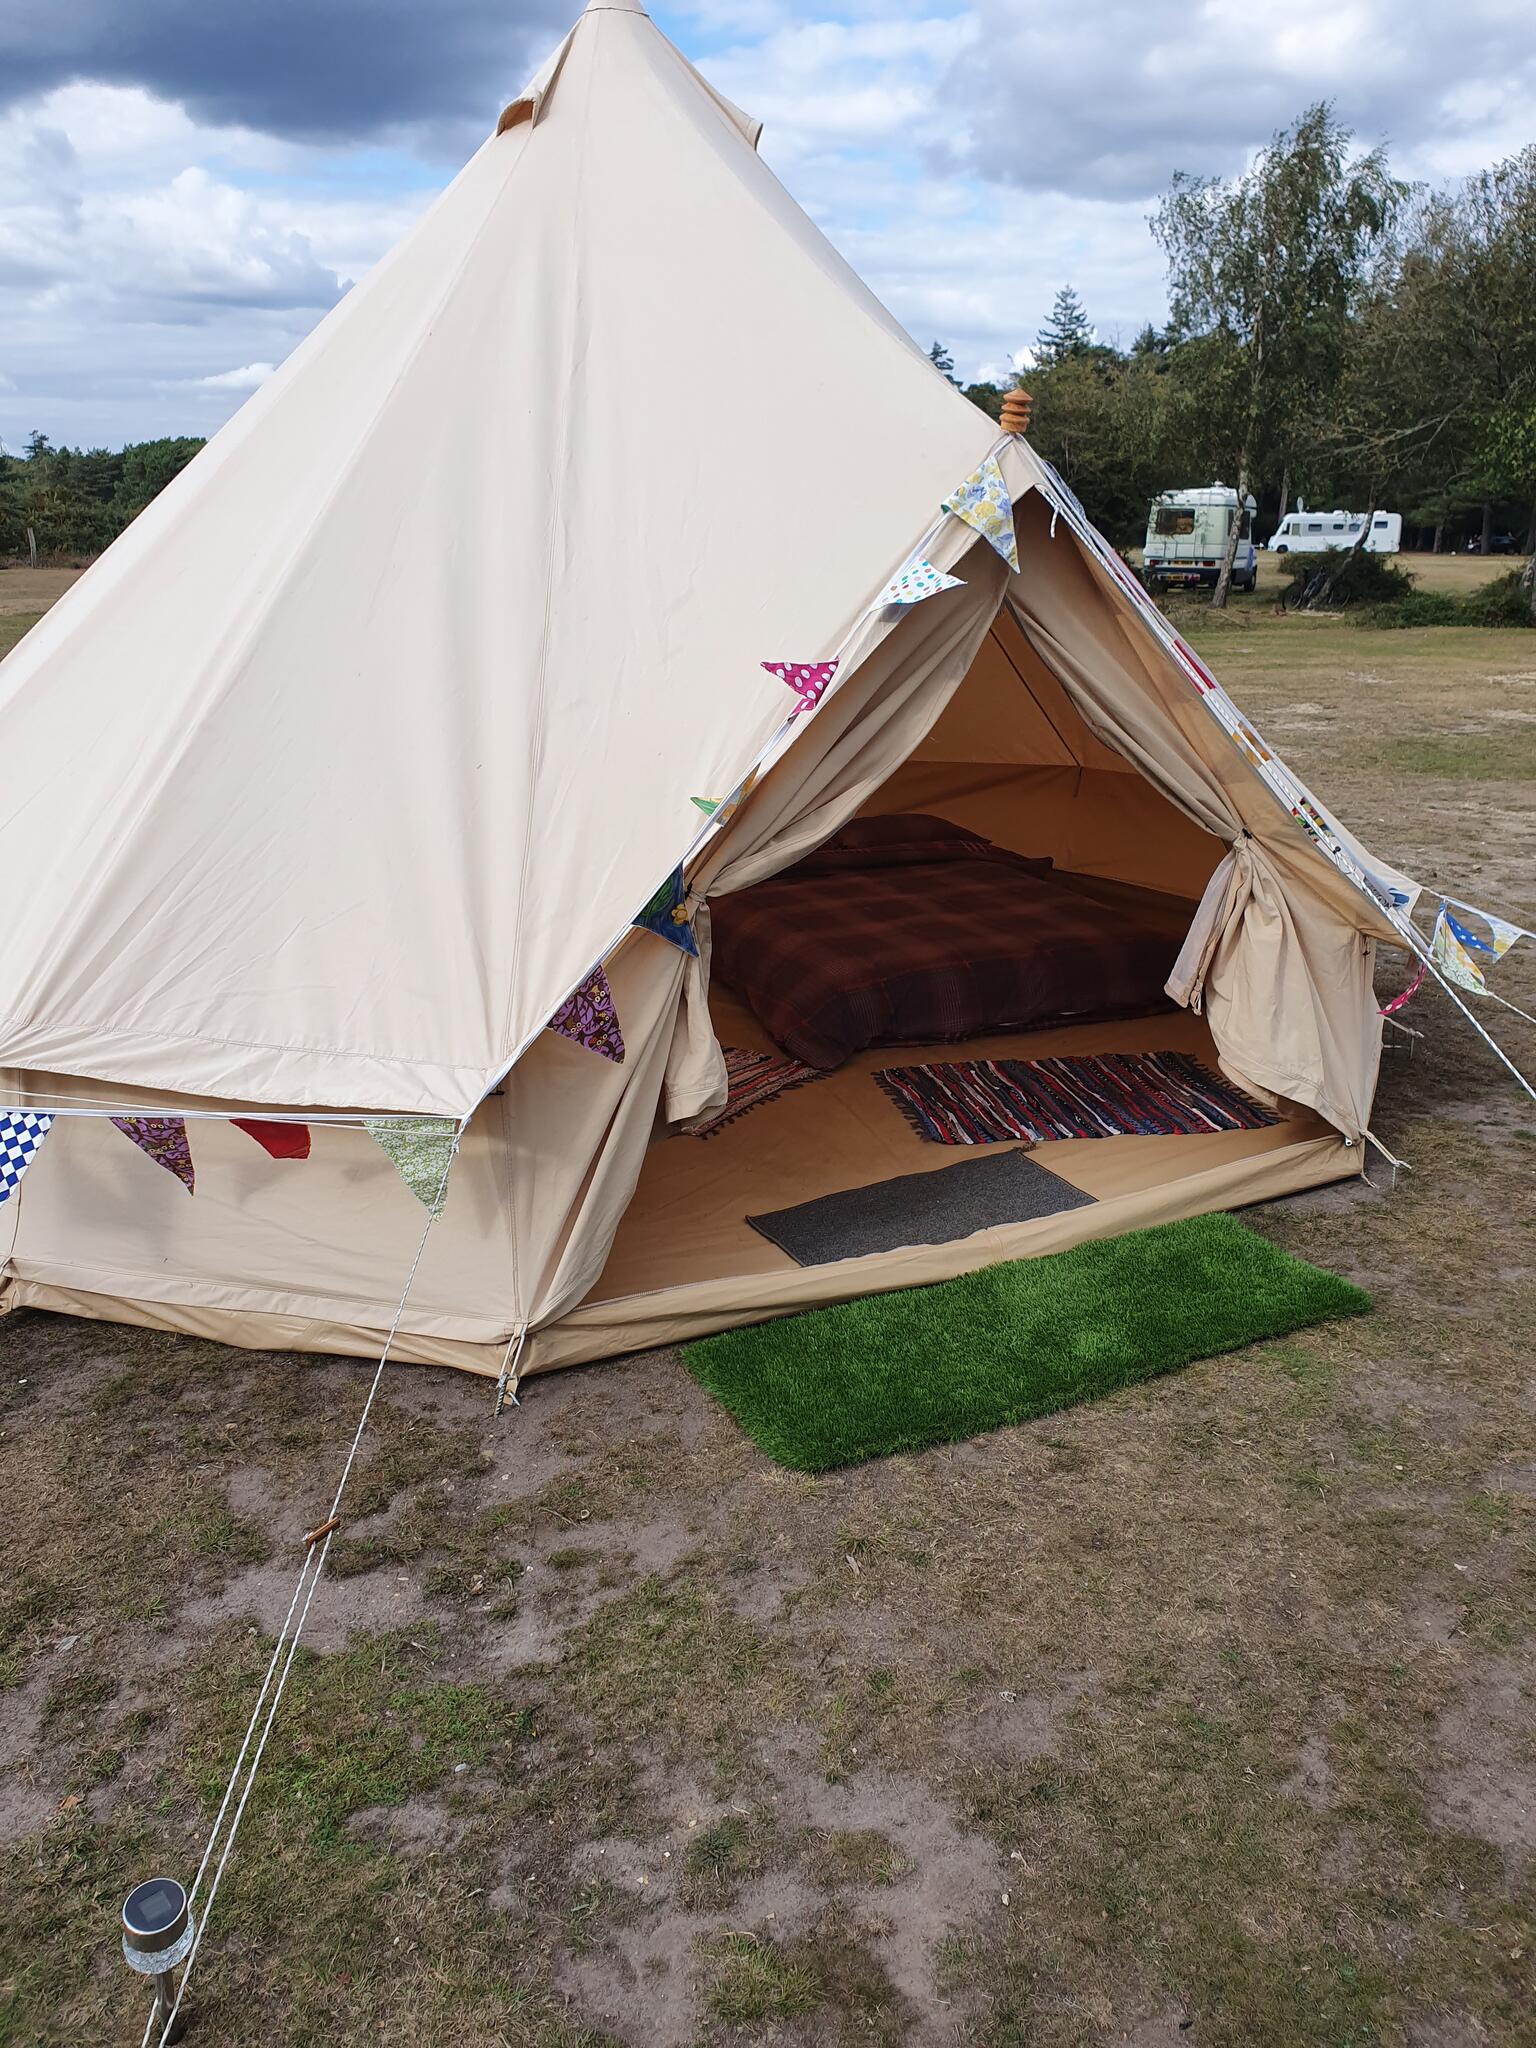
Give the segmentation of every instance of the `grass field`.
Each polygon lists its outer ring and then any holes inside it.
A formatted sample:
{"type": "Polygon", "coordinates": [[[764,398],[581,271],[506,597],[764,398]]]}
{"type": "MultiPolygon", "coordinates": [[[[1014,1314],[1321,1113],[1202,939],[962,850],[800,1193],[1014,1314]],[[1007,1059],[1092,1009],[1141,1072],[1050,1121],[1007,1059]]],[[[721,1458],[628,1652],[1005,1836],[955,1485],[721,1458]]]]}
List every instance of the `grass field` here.
{"type": "MultiPolygon", "coordinates": [[[[1536,1957],[1536,1212],[1536,1113],[1434,994],[1404,1013],[1424,1037],[1386,1060],[1376,1128],[1412,1169],[1389,1194],[1357,1182],[1247,1213],[1251,1228],[1370,1290],[1375,1313],[1262,1345],[981,1440],[812,1478],[772,1466],[668,1354],[544,1377],[494,1426],[484,1383],[411,1369],[388,1377],[353,1507],[262,1773],[199,1977],[194,2042],[578,2048],[607,2043],[979,2043],[981,2048],[1474,2048],[1531,2041],[1536,1957]]],[[[0,1493],[8,1507],[0,1640],[0,2039],[34,2045],[137,2040],[145,2005],[118,1958],[113,1914],[130,1881],[162,1868],[189,1875],[292,1579],[298,1534],[319,1517],[366,1385],[367,1369],[21,1314],[1,1326],[0,1493]]],[[[1382,854],[1536,923],[1536,633],[1381,631],[1277,614],[1262,596],[1221,618],[1187,607],[1198,643],[1260,727],[1382,854]]],[[[1502,967],[1508,995],[1536,1008],[1536,946],[1502,967]]]]}

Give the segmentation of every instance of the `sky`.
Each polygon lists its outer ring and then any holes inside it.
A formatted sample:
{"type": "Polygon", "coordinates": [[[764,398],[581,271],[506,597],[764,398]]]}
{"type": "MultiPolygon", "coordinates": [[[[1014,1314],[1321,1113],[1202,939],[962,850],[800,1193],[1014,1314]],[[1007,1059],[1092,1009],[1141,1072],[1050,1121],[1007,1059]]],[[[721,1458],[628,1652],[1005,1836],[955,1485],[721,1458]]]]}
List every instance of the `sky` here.
{"type": "MultiPolygon", "coordinates": [[[[1536,140],[1536,42],[1525,0],[1296,0],[1250,8],[1193,0],[1165,10],[1126,0],[658,0],[653,18],[720,90],[766,123],[761,152],[788,188],[921,343],[946,342],[964,379],[1003,374],[1035,338],[1061,285],[1074,285],[1102,339],[1125,341],[1164,310],[1162,267],[1146,218],[1173,170],[1228,176],[1311,101],[1328,97],[1364,146],[1387,142],[1398,175],[1443,185],[1536,140]]],[[[211,433],[434,198],[569,24],[577,0],[275,0],[237,6],[198,0],[50,0],[46,7],[0,9],[0,440],[17,452],[35,427],[58,443],[110,446],[163,433],[211,433]]]]}

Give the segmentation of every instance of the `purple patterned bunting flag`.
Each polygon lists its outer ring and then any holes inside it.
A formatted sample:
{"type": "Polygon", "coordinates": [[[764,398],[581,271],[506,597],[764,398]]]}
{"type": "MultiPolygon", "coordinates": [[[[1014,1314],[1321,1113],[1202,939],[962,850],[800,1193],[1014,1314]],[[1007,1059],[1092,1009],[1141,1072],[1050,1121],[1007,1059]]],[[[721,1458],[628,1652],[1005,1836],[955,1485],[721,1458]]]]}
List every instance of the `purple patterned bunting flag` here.
{"type": "Polygon", "coordinates": [[[195,1174],[187,1137],[185,1119],[178,1117],[152,1118],[111,1117],[110,1122],[152,1159],[183,1182],[189,1193],[195,1192],[195,1174]]]}
{"type": "Polygon", "coordinates": [[[625,1059],[625,1048],[611,988],[602,966],[598,965],[552,1017],[548,1028],[617,1064],[625,1059]]]}

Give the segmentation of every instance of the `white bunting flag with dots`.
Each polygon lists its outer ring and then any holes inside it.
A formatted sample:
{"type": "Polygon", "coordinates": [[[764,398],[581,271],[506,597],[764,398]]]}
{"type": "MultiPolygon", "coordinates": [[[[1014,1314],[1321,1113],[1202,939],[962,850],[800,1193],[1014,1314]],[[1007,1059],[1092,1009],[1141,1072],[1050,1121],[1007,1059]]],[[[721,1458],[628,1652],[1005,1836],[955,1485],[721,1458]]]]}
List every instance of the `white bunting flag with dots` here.
{"type": "Polygon", "coordinates": [[[882,591],[876,601],[879,606],[893,605],[912,606],[945,590],[963,586],[964,580],[940,571],[925,559],[920,558],[903,567],[882,591]]]}

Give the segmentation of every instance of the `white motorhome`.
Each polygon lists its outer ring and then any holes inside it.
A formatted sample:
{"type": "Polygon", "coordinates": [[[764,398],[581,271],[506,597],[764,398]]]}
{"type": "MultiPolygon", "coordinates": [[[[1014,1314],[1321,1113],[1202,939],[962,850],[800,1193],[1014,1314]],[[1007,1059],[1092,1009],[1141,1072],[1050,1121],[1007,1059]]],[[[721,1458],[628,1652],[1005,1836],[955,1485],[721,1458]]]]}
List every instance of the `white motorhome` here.
{"type": "Polygon", "coordinates": [[[1152,501],[1143,552],[1143,578],[1149,588],[1156,591],[1171,583],[1216,585],[1233,523],[1241,521],[1242,528],[1233,561],[1233,587],[1252,591],[1257,577],[1256,552],[1250,535],[1256,501],[1248,495],[1239,507],[1237,491],[1218,482],[1207,488],[1165,491],[1152,501]]]}
{"type": "MultiPolygon", "coordinates": [[[[1364,515],[1337,509],[1330,512],[1302,509],[1286,514],[1266,545],[1269,551],[1282,554],[1289,552],[1305,553],[1354,548],[1361,537],[1364,515]]],[[[1400,514],[1377,511],[1371,517],[1371,529],[1363,544],[1366,552],[1386,554],[1400,551],[1402,519],[1400,514]]]]}

